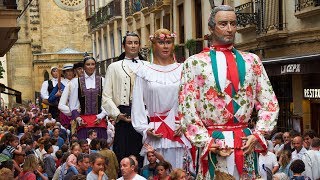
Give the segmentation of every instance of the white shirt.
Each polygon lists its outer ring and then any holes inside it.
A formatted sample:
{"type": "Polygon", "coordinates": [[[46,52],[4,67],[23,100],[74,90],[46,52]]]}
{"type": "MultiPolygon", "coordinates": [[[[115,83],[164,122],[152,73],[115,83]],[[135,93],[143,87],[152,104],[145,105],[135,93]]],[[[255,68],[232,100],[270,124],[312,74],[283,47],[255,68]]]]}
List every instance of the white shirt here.
{"type": "Polygon", "coordinates": [[[292,161],[293,161],[297,159],[302,159],[303,155],[307,152],[307,149],[303,147],[302,148],[299,152],[298,154],[297,150],[293,151],[292,154],[292,161]]]}
{"type": "Polygon", "coordinates": [[[263,169],[263,165],[268,168],[272,171],[274,167],[279,166],[278,161],[277,163],[277,158],[275,154],[269,151],[268,151],[266,155],[262,155],[262,154],[259,155],[259,159],[258,164],[259,162],[259,168],[258,168],[260,176],[261,174],[262,179],[267,179],[267,175],[265,170],[263,169]]]}
{"type": "Polygon", "coordinates": [[[44,125],[45,127],[47,123],[55,123],[57,121],[53,118],[49,119],[47,117],[44,121],[44,125]]]}
{"type": "Polygon", "coordinates": [[[88,138],[86,139],[88,143],[88,144],[89,146],[92,140],[88,138]]]}
{"type": "Polygon", "coordinates": [[[38,157],[39,157],[42,162],[43,160],[43,155],[47,153],[46,152],[43,148],[40,152],[40,149],[39,148],[35,150],[35,152],[37,156],[38,157]]]}
{"type": "MultiPolygon", "coordinates": [[[[48,85],[49,87],[48,81],[49,80],[45,81],[42,83],[40,94],[41,92],[41,98],[43,99],[47,99],[49,98],[48,85]]],[[[56,78],[52,78],[54,79],[51,79],[53,87],[55,87],[57,85],[58,81],[58,79],[56,78]]]]}
{"type": "Polygon", "coordinates": [[[308,150],[304,155],[302,158],[303,161],[305,165],[305,172],[303,174],[311,178],[312,179],[319,179],[320,177],[320,151],[312,150],[308,150]]]}
{"type": "Polygon", "coordinates": [[[109,65],[105,76],[106,80],[105,81],[102,98],[102,105],[111,117],[115,119],[120,113],[118,106],[121,105],[129,106],[131,100],[133,88],[133,84],[135,80],[135,74],[138,70],[141,67],[145,64],[150,64],[147,61],[137,60],[138,64],[131,61],[133,60],[124,59],[113,63],[109,65]]]}
{"type": "MultiPolygon", "coordinates": [[[[79,110],[80,108],[80,103],[78,97],[78,86],[79,88],[78,78],[75,78],[71,80],[65,88],[61,96],[58,107],[61,112],[68,116],[69,116],[73,115],[70,113],[74,110],[79,110]]],[[[93,75],[89,76],[85,73],[85,78],[86,88],[95,88],[95,72],[93,75]]],[[[106,111],[105,111],[103,107],[101,107],[101,113],[97,115],[97,118],[103,119],[104,117],[108,115],[106,111]]],[[[102,85],[103,84],[104,78],[102,78],[102,85]]]]}
{"type": "MultiPolygon", "coordinates": [[[[137,174],[133,177],[133,179],[131,180],[145,180],[147,179],[137,174]]],[[[121,177],[116,180],[125,180],[123,179],[125,178],[121,177]]]]}

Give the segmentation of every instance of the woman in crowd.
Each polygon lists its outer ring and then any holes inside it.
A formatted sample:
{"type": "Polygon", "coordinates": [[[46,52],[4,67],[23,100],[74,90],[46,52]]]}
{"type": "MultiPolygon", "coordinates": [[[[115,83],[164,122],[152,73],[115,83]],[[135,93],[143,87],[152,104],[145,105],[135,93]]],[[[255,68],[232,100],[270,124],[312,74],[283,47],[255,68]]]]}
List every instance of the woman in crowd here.
{"type": "Polygon", "coordinates": [[[283,150],[279,152],[279,163],[280,167],[278,171],[280,173],[285,173],[287,176],[292,177],[292,171],[290,170],[291,156],[291,152],[286,150],[283,150]]]}
{"type": "Polygon", "coordinates": [[[18,179],[27,180],[36,180],[36,175],[34,173],[38,168],[38,162],[37,157],[33,154],[31,154],[27,156],[23,165],[23,172],[21,172],[18,179]]]}
{"type": "Polygon", "coordinates": [[[96,62],[94,58],[87,55],[84,59],[84,74],[78,78],[73,78],[70,82],[65,88],[63,92],[58,106],[61,112],[68,116],[72,116],[72,119],[74,119],[78,125],[77,134],[79,139],[86,139],[88,130],[93,128],[98,134],[98,138],[107,138],[107,128],[105,116],[107,115],[106,111],[101,107],[101,101],[103,78],[95,73],[96,62]]]}
{"type": "MultiPolygon", "coordinates": [[[[150,38],[152,44],[151,59],[152,63],[140,68],[137,75],[133,92],[132,114],[132,124],[136,131],[142,134],[143,138],[143,143],[147,143],[154,147],[154,149],[164,156],[174,168],[183,168],[183,156],[190,146],[189,142],[182,134],[179,123],[179,120],[177,112],[178,100],[178,92],[182,67],[182,65],[176,62],[173,54],[174,46],[174,39],[175,35],[166,29],[158,29],[150,38]],[[146,117],[149,116],[150,120],[146,117]]],[[[144,165],[147,164],[146,152],[143,148],[140,154],[145,156],[144,165]]]]}

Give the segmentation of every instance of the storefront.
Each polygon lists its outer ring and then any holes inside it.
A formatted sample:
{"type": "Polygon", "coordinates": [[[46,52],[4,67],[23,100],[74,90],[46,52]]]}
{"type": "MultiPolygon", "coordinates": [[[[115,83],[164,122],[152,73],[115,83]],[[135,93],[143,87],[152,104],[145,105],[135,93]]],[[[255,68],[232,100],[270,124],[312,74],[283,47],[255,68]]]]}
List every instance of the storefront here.
{"type": "Polygon", "coordinates": [[[320,134],[320,61],[320,54],[313,54],[315,55],[310,55],[295,57],[284,57],[268,59],[263,60],[264,66],[268,74],[274,90],[277,96],[279,102],[280,108],[278,123],[278,131],[285,131],[295,129],[302,132],[307,129],[313,129],[320,134]]]}

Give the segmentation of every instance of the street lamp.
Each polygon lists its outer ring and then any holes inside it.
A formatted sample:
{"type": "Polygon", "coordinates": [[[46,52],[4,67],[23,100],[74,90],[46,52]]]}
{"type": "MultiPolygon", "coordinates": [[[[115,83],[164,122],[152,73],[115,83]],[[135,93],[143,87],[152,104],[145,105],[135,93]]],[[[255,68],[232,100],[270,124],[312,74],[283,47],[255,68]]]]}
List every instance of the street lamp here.
{"type": "Polygon", "coordinates": [[[224,4],[224,0],[209,0],[210,4],[212,9],[217,6],[222,5],[224,4]]]}

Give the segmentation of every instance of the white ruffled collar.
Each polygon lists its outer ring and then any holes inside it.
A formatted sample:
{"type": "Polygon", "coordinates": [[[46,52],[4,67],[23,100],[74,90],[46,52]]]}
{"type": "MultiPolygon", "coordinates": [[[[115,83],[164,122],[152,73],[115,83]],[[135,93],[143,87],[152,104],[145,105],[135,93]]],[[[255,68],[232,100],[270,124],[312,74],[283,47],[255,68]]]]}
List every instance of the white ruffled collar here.
{"type": "Polygon", "coordinates": [[[165,66],[153,64],[149,64],[145,65],[138,70],[137,75],[138,76],[143,79],[150,82],[156,82],[162,84],[172,84],[177,82],[180,81],[181,78],[182,64],[178,63],[172,63],[174,64],[167,65],[165,66]]]}

